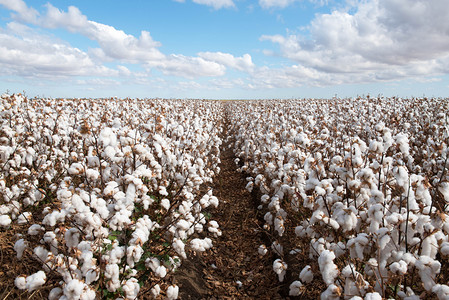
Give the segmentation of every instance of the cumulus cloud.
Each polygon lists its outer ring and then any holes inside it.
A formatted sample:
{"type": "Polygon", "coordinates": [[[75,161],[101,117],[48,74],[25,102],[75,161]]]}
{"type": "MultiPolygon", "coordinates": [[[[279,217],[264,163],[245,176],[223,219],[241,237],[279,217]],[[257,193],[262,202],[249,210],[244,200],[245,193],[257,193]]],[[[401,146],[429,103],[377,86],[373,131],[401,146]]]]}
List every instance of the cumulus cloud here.
{"type": "Polygon", "coordinates": [[[118,75],[117,71],[94,63],[86,53],[69,45],[56,41],[52,40],[45,36],[40,35],[32,29],[23,25],[14,23],[9,23],[8,28],[12,31],[11,33],[3,31],[0,32],[0,65],[4,73],[7,72],[11,75],[30,76],[51,75],[56,77],[61,76],[81,76],[85,75],[100,76],[111,76],[118,75]],[[23,34],[20,36],[16,36],[17,31],[23,34]]]}
{"type": "Polygon", "coordinates": [[[358,7],[351,7],[356,12],[352,14],[347,11],[334,11],[329,14],[317,15],[309,27],[310,33],[308,37],[297,35],[278,35],[262,36],[260,40],[267,40],[279,45],[281,55],[292,60],[301,66],[322,73],[322,77],[327,74],[331,74],[331,81],[338,82],[356,79],[370,81],[390,80],[418,76],[431,76],[448,72],[449,56],[449,23],[445,20],[449,13],[449,7],[446,0],[437,0],[430,2],[426,0],[419,0],[411,2],[406,0],[373,0],[357,3],[358,7]]]}
{"type": "Polygon", "coordinates": [[[246,71],[249,72],[253,70],[255,66],[252,61],[250,54],[245,54],[241,57],[235,57],[231,54],[219,52],[199,52],[198,56],[206,60],[218,63],[225,66],[242,71],[246,71]]]}
{"type": "Polygon", "coordinates": [[[263,8],[265,9],[274,7],[283,8],[284,8],[290,5],[297,0],[259,0],[259,5],[263,8]]]}
{"type": "MultiPolygon", "coordinates": [[[[230,8],[235,7],[233,0],[192,0],[193,2],[198,4],[205,5],[212,7],[217,10],[221,9],[222,8],[230,8]]],[[[185,0],[173,0],[173,1],[181,3],[185,3],[185,0]]]]}
{"type": "MultiPolygon", "coordinates": [[[[283,9],[292,4],[295,2],[304,1],[302,0],[259,0],[259,4],[262,8],[266,9],[275,8],[279,8],[283,9]]],[[[308,0],[308,2],[310,2],[314,4],[319,6],[323,6],[328,4],[328,0],[308,0]]]]}
{"type": "MultiPolygon", "coordinates": [[[[173,54],[164,54],[159,49],[161,43],[153,39],[148,31],[142,31],[139,37],[128,34],[111,26],[90,20],[75,6],[68,7],[67,11],[61,10],[48,3],[46,7],[46,13],[42,16],[36,11],[28,6],[21,0],[1,0],[1,4],[17,13],[19,19],[40,27],[50,29],[63,28],[73,33],[77,33],[97,42],[100,47],[91,49],[86,53],[81,51],[77,52],[68,46],[57,48],[47,45],[53,55],[57,57],[54,62],[62,61],[61,66],[69,66],[72,59],[80,59],[80,65],[73,65],[74,70],[81,68],[85,64],[93,64],[93,60],[101,62],[111,62],[116,61],[124,63],[140,64],[148,68],[156,68],[164,74],[190,78],[205,76],[224,76],[227,66],[239,69],[246,68],[252,64],[251,57],[247,55],[241,58],[235,58],[229,54],[220,53],[222,59],[213,56],[211,60],[206,57],[191,57],[173,54]],[[29,17],[32,11],[33,18],[29,17]],[[70,50],[72,54],[65,53],[70,50]]],[[[193,0],[197,3],[209,5],[217,9],[235,5],[231,0],[193,0]]],[[[41,57],[36,62],[47,59],[50,55],[45,56],[45,50],[34,54],[41,57]]],[[[129,70],[119,67],[119,74],[129,76],[129,70]]],[[[15,51],[11,44],[6,50],[10,50],[8,54],[15,51]]],[[[25,63],[24,61],[16,60],[15,64],[25,63]]],[[[24,49],[17,49],[17,53],[22,53],[24,49]]],[[[79,71],[73,71],[74,75],[79,71]]],[[[3,54],[4,59],[8,57],[3,54]]]]}
{"type": "Polygon", "coordinates": [[[0,5],[2,5],[8,9],[18,13],[13,15],[16,19],[22,20],[31,23],[37,22],[36,21],[38,15],[38,12],[34,9],[33,8],[29,8],[23,0],[0,0],[0,5]]]}
{"type": "Polygon", "coordinates": [[[228,8],[235,7],[235,5],[233,1],[231,0],[193,0],[194,3],[201,4],[213,7],[215,9],[228,8]]]}

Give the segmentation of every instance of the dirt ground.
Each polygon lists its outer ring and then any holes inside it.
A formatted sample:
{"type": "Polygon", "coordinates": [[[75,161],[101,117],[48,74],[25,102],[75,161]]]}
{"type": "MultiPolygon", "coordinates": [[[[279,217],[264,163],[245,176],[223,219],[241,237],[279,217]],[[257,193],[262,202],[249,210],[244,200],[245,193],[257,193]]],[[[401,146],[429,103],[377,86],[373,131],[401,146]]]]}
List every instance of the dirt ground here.
{"type": "Polygon", "coordinates": [[[259,256],[257,249],[259,245],[264,243],[264,238],[258,213],[256,200],[245,188],[246,184],[245,175],[236,171],[237,167],[234,161],[235,157],[231,149],[228,149],[228,142],[222,146],[221,159],[221,171],[215,182],[214,194],[221,201],[218,210],[213,212],[213,218],[218,222],[223,233],[221,237],[213,239],[214,247],[202,255],[201,259],[194,257],[184,262],[180,269],[174,276],[180,287],[180,299],[283,299],[278,291],[281,287],[272,268],[272,255],[259,256]]]}

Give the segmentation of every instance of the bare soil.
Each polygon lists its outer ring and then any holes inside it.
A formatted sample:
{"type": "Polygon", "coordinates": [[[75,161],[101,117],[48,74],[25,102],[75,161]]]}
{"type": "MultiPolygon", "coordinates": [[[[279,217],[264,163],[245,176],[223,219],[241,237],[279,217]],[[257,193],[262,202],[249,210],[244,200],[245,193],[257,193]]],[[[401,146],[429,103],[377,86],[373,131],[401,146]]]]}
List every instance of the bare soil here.
{"type": "MultiPolygon", "coordinates": [[[[221,155],[221,171],[215,181],[214,194],[220,201],[219,209],[213,212],[213,219],[219,223],[222,231],[222,236],[213,239],[214,247],[197,258],[191,254],[174,276],[180,288],[180,299],[282,299],[279,291],[280,287],[276,274],[272,270],[273,257],[269,254],[262,257],[258,254],[257,247],[265,242],[263,233],[260,213],[257,209],[257,201],[252,194],[245,189],[247,183],[244,174],[237,172],[237,166],[234,161],[235,157],[229,146],[230,140],[222,144],[221,155]]],[[[226,131],[223,136],[228,136],[226,131]]]]}

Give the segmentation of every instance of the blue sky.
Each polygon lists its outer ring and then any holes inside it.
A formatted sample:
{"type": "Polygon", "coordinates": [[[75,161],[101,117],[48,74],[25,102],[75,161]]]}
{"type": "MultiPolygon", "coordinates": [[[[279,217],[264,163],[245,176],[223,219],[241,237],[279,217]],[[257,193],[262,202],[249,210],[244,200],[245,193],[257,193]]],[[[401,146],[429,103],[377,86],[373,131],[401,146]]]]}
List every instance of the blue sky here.
{"type": "Polygon", "coordinates": [[[271,98],[329,98],[334,96],[351,97],[364,94],[407,97],[424,95],[428,96],[447,97],[449,88],[449,7],[446,0],[189,0],[122,1],[52,0],[48,2],[34,0],[0,0],[0,92],[25,92],[30,96],[63,97],[141,97],[237,99],[271,98]]]}

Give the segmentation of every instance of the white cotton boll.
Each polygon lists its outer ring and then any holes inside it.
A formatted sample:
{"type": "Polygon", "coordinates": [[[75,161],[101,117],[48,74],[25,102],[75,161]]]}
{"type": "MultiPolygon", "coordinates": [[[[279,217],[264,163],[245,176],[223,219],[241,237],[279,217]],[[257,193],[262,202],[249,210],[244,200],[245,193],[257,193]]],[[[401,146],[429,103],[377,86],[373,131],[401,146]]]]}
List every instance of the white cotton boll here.
{"type": "Polygon", "coordinates": [[[150,291],[153,297],[154,298],[155,298],[160,294],[161,290],[160,286],[158,285],[160,284],[156,284],[150,291]]]}
{"type": "Polygon", "coordinates": [[[28,230],[28,234],[31,235],[38,235],[39,233],[44,231],[44,229],[41,225],[37,224],[34,224],[30,226],[28,230]]]}
{"type": "Polygon", "coordinates": [[[328,250],[324,250],[320,255],[318,259],[319,267],[324,281],[328,286],[334,283],[336,277],[338,276],[339,272],[337,267],[334,263],[333,261],[336,257],[334,253],[333,252],[328,250]]]}
{"type": "Polygon", "coordinates": [[[154,272],[156,271],[158,267],[160,267],[161,264],[158,258],[153,257],[151,258],[147,258],[145,262],[146,267],[149,267],[154,272]]]}
{"type": "Polygon", "coordinates": [[[32,214],[29,212],[24,212],[20,214],[17,219],[17,223],[19,224],[23,224],[27,223],[31,220],[32,214]]]}
{"type": "Polygon", "coordinates": [[[64,296],[68,298],[66,299],[80,299],[81,294],[82,295],[84,288],[84,283],[80,281],[77,279],[71,279],[66,285],[63,290],[64,296]]]}
{"type": "Polygon", "coordinates": [[[33,251],[36,256],[41,260],[39,261],[46,262],[49,252],[48,250],[41,246],[36,246],[33,251]]]}
{"type": "Polygon", "coordinates": [[[280,259],[276,259],[273,263],[273,268],[274,272],[278,275],[278,278],[280,282],[283,282],[288,266],[285,262],[280,259]]]}
{"type": "Polygon", "coordinates": [[[176,224],[176,227],[180,230],[187,231],[190,227],[190,223],[187,221],[183,219],[179,220],[176,224]]]}
{"type": "Polygon", "coordinates": [[[169,199],[164,198],[164,199],[161,200],[161,207],[165,209],[167,211],[168,211],[170,207],[170,203],[169,199]]]}
{"type": "Polygon", "coordinates": [[[265,220],[267,224],[272,225],[273,223],[273,216],[271,212],[267,212],[264,216],[264,220],[265,220]]]}
{"type": "Polygon", "coordinates": [[[407,273],[407,270],[408,266],[406,262],[402,260],[398,261],[400,262],[393,262],[389,267],[390,271],[394,273],[399,275],[403,275],[407,273]]]}
{"type": "Polygon", "coordinates": [[[165,186],[159,186],[158,190],[159,194],[163,196],[167,196],[169,195],[167,191],[165,186]]]}
{"type": "Polygon", "coordinates": [[[305,283],[309,283],[312,282],[313,278],[313,273],[310,265],[307,265],[307,266],[303,268],[299,275],[300,280],[305,283]]]}
{"type": "Polygon", "coordinates": [[[174,237],[172,244],[173,249],[183,258],[185,259],[187,258],[185,250],[185,245],[182,240],[175,238],[174,237]]]}
{"type": "Polygon", "coordinates": [[[258,251],[259,255],[264,256],[268,251],[268,250],[265,245],[261,245],[258,247],[258,251]]]}
{"type": "Polygon", "coordinates": [[[44,271],[39,271],[31,275],[26,278],[26,289],[30,292],[37,289],[38,288],[45,284],[46,280],[46,275],[44,271]]]}
{"type": "Polygon", "coordinates": [[[114,181],[109,181],[111,182],[108,182],[103,192],[104,195],[107,196],[113,196],[119,191],[118,187],[118,183],[114,181]]]}
{"type": "Polygon", "coordinates": [[[365,296],[365,300],[382,300],[382,296],[378,293],[376,292],[372,292],[374,293],[367,293],[365,296]]]}
{"type": "Polygon", "coordinates": [[[42,222],[43,225],[45,225],[53,227],[55,226],[57,222],[61,221],[62,222],[64,221],[67,214],[67,211],[63,209],[64,210],[58,211],[56,210],[50,213],[45,216],[42,222]]]}
{"type": "Polygon", "coordinates": [[[432,288],[432,292],[436,294],[439,299],[449,299],[449,286],[442,284],[437,284],[432,288]]]}
{"type": "Polygon", "coordinates": [[[79,243],[80,232],[79,231],[77,228],[70,228],[70,229],[66,231],[64,236],[65,238],[66,244],[68,248],[72,248],[76,247],[79,243]]]}
{"type": "Polygon", "coordinates": [[[169,300],[177,299],[178,298],[179,288],[177,285],[173,285],[169,286],[166,293],[169,300]]]}
{"type": "Polygon", "coordinates": [[[50,300],[57,300],[61,298],[63,294],[63,290],[59,287],[54,287],[50,292],[48,298],[50,300]]]}
{"type": "Polygon", "coordinates": [[[190,240],[190,246],[194,251],[203,252],[211,248],[212,246],[212,240],[209,238],[201,239],[197,238],[190,240]]]}
{"type": "Polygon", "coordinates": [[[449,203],[449,182],[441,182],[438,187],[438,191],[440,191],[444,198],[445,202],[449,203]]]}
{"type": "Polygon", "coordinates": [[[271,246],[271,247],[274,253],[275,252],[277,255],[282,256],[283,254],[283,247],[278,241],[274,241],[271,246]]]}
{"type": "Polygon", "coordinates": [[[20,277],[16,277],[14,282],[16,287],[19,289],[23,290],[26,289],[26,278],[23,276],[18,276],[20,277]]]}
{"type": "Polygon", "coordinates": [[[264,204],[268,203],[268,202],[270,198],[270,196],[266,194],[265,194],[261,196],[261,202],[264,204]]]}
{"type": "Polygon", "coordinates": [[[137,279],[135,278],[131,278],[126,281],[122,288],[125,293],[126,297],[126,299],[136,299],[140,290],[140,286],[137,279]]]}
{"type": "Polygon", "coordinates": [[[292,296],[299,296],[304,289],[304,288],[303,284],[299,281],[293,281],[289,287],[289,295],[292,296]]]}
{"type": "Polygon", "coordinates": [[[80,175],[84,173],[84,166],[80,163],[72,163],[72,164],[68,170],[68,174],[73,175],[80,175]]]}
{"type": "Polygon", "coordinates": [[[282,217],[283,216],[276,216],[275,220],[274,221],[275,230],[278,232],[279,236],[283,236],[284,231],[285,233],[284,221],[282,217]]]}
{"type": "Polygon", "coordinates": [[[99,273],[97,273],[97,271],[91,269],[86,272],[85,279],[86,284],[88,284],[88,285],[95,281],[97,281],[99,278],[99,273]]]}
{"type": "Polygon", "coordinates": [[[91,169],[87,169],[86,172],[86,176],[89,181],[94,181],[98,179],[100,175],[100,174],[97,170],[91,169]]]}
{"type": "Polygon", "coordinates": [[[218,207],[219,203],[219,201],[217,197],[213,196],[212,195],[209,199],[209,201],[210,205],[211,205],[216,208],[218,207]]]}
{"type": "Polygon", "coordinates": [[[432,257],[430,258],[435,259],[436,256],[438,251],[438,242],[435,236],[435,234],[433,234],[427,237],[422,241],[421,254],[422,255],[432,257]]]}
{"type": "Polygon", "coordinates": [[[20,259],[22,258],[23,254],[24,251],[27,246],[27,242],[23,239],[18,239],[14,245],[14,250],[16,251],[17,255],[17,259],[21,260],[20,259]]]}
{"type": "Polygon", "coordinates": [[[332,284],[328,286],[328,287],[321,295],[320,299],[323,300],[340,300],[341,293],[341,289],[337,286],[334,284],[332,284]]]}
{"type": "Polygon", "coordinates": [[[449,242],[444,242],[441,244],[441,248],[440,251],[442,255],[447,256],[449,255],[449,242]]]}
{"type": "Polygon", "coordinates": [[[418,260],[416,261],[415,265],[419,271],[420,276],[423,284],[426,291],[430,291],[435,284],[435,277],[440,271],[441,263],[427,256],[420,256],[418,260]]]}

